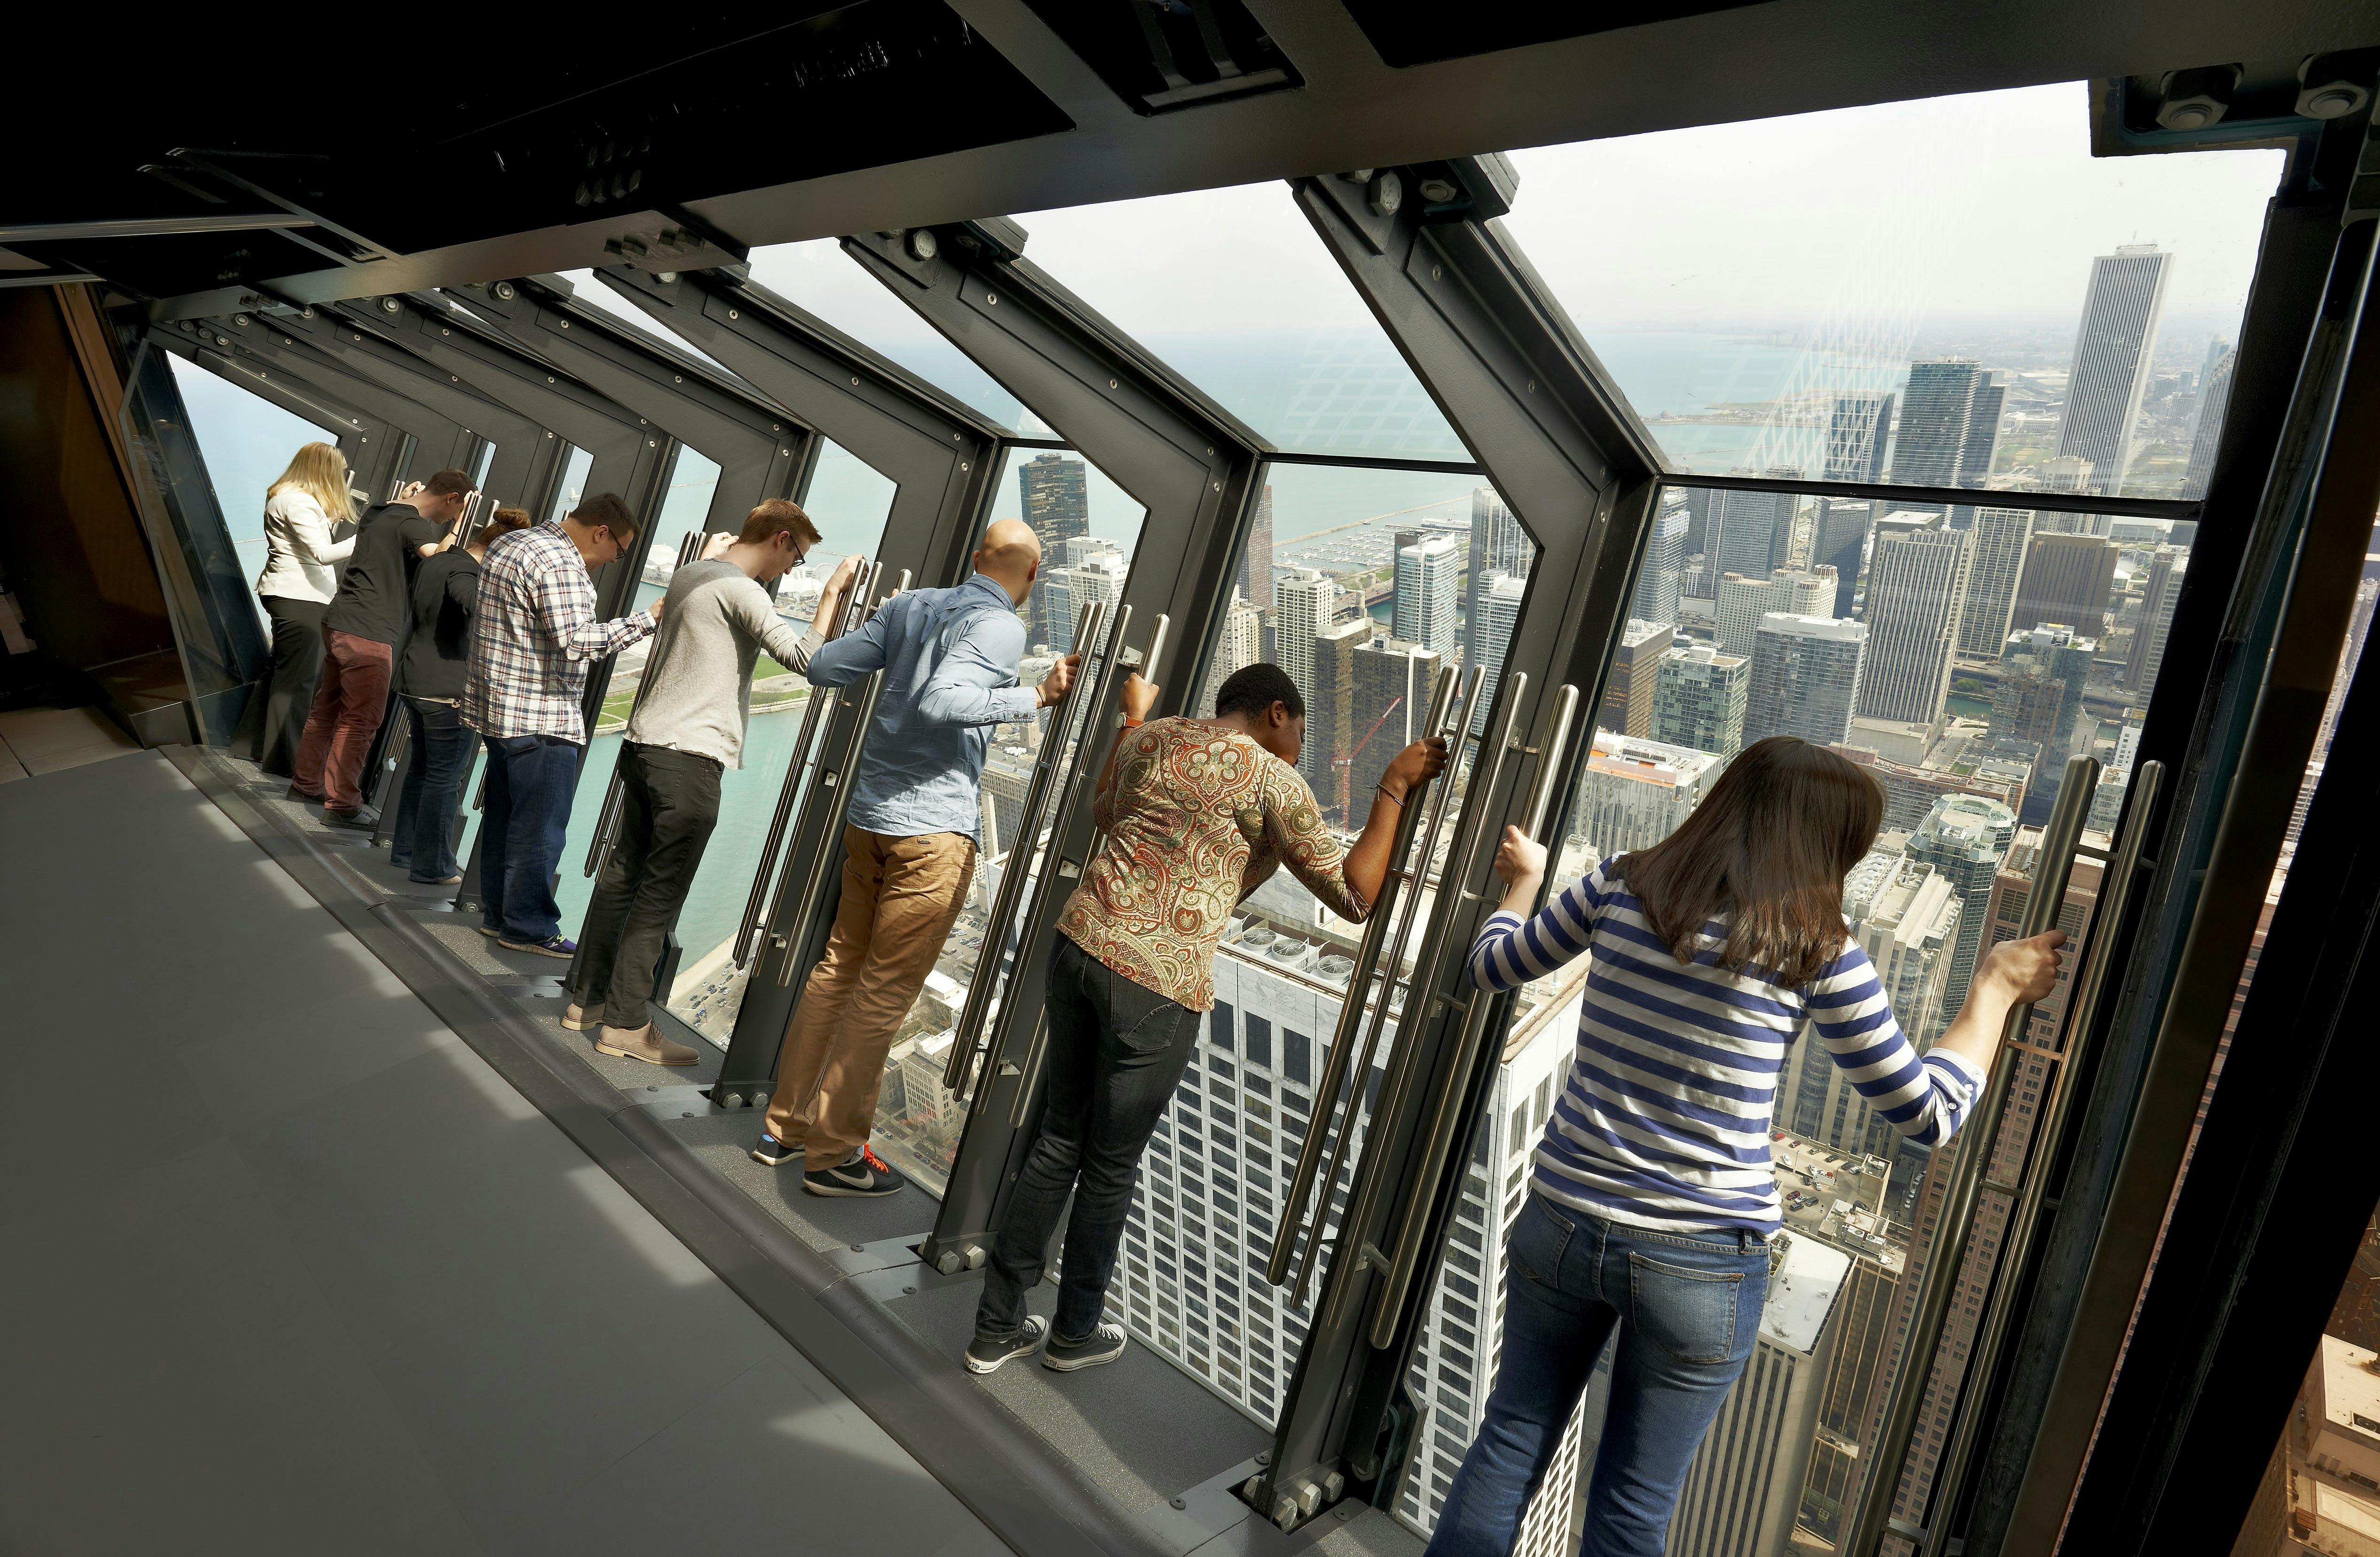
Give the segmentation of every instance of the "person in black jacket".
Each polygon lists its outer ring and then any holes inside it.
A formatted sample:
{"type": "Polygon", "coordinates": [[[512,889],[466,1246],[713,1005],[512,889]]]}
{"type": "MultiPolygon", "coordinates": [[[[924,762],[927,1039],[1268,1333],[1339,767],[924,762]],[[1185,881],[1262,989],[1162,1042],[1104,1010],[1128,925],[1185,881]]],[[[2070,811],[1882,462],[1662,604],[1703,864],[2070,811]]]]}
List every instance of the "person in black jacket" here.
{"type": "Polygon", "coordinates": [[[491,540],[531,523],[527,510],[500,506],[467,544],[456,548],[454,536],[419,568],[411,592],[412,629],[404,651],[401,684],[410,727],[410,754],[391,839],[391,864],[407,868],[410,881],[452,886],[462,879],[454,849],[457,794],[474,748],[474,733],[462,723],[458,706],[468,657],[481,559],[491,540]]]}

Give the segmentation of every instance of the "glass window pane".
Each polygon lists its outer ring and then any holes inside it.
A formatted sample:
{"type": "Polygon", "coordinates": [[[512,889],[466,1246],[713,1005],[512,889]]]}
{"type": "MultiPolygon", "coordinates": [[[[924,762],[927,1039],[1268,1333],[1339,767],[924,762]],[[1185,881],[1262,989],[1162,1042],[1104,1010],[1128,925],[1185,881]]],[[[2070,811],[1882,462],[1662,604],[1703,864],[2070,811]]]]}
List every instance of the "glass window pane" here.
{"type": "Polygon", "coordinates": [[[250,585],[262,572],[267,553],[261,521],[266,491],[303,443],[336,441],[336,432],[313,424],[175,355],[167,356],[225,525],[250,585]]]}
{"type": "Polygon", "coordinates": [[[1290,450],[1402,457],[1466,458],[1463,447],[1281,184],[1269,183],[1026,214],[1016,218],[1028,231],[1027,257],[1276,445],[1290,450]]]}
{"type": "Polygon", "coordinates": [[[1016,398],[848,256],[832,238],[756,248],[750,257],[753,279],[866,344],[998,424],[1030,436],[1049,436],[1050,428],[1025,411],[1016,398]]]}
{"type": "Polygon", "coordinates": [[[1600,356],[1676,469],[2165,497],[2201,496],[2228,389],[2228,363],[2283,155],[2273,149],[2101,159],[2091,154],[2082,82],[1846,110],[1516,151],[1521,192],[1507,224],[1600,356]],[[1635,211],[1623,243],[1608,239],[1612,210],[1635,211]]]}
{"type": "MultiPolygon", "coordinates": [[[[971,1097],[954,1097],[941,1081],[969,987],[978,975],[987,939],[1004,957],[988,919],[1002,876],[1022,853],[1024,869],[1038,873],[1057,803],[1054,791],[1038,837],[1026,838],[1022,813],[1031,772],[1061,708],[1042,712],[1033,723],[997,727],[983,778],[984,830],[973,886],[933,972],[891,1049],[871,1145],[885,1158],[937,1195],[946,1181],[971,1097]]],[[[1044,561],[1039,580],[1020,611],[1029,623],[1032,644],[1018,669],[1022,684],[1038,683],[1055,655],[1073,644],[1075,621],[1092,599],[1115,606],[1125,586],[1147,511],[1072,451],[1009,450],[990,518],[1022,517],[1042,538],[1044,561]]],[[[1061,753],[1058,781],[1062,786],[1073,771],[1077,751],[1061,753]]],[[[1145,642],[1148,624],[1135,623],[1132,641],[1145,642]]]]}
{"type": "Polygon", "coordinates": [[[573,511],[585,494],[585,485],[591,468],[592,454],[586,451],[571,446],[568,450],[561,477],[556,485],[543,522],[555,524],[573,511]]]}

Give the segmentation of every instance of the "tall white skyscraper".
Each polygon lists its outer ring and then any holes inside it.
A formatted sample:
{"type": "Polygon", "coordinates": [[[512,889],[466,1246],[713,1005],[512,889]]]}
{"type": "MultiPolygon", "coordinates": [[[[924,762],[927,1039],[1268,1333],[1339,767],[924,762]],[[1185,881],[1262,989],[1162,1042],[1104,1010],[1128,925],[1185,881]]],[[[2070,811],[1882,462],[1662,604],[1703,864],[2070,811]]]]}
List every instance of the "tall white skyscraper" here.
{"type": "Polygon", "coordinates": [[[1212,716],[1216,694],[1233,672],[1258,660],[1260,654],[1260,616],[1254,605],[1236,596],[1227,610],[1214,656],[1193,707],[1197,714],[1212,716]]]}
{"type": "Polygon", "coordinates": [[[1715,616],[1718,644],[1722,653],[1749,657],[1761,618],[1769,612],[1817,616],[1831,616],[1838,595],[1838,579],[1829,572],[1777,569],[1767,574],[1750,576],[1730,575],[1721,578],[1716,591],[1715,616]]]}
{"type": "Polygon", "coordinates": [[[1864,622],[1824,617],[1771,613],[1765,617],[1755,636],[1744,734],[1746,743],[1776,734],[1793,735],[1818,744],[1847,742],[1858,700],[1868,632],[1864,622]]]}
{"type": "Polygon", "coordinates": [[[1534,562],[1535,546],[1524,526],[1492,488],[1479,488],[1473,491],[1463,601],[1465,622],[1463,645],[1466,663],[1477,663],[1484,649],[1479,629],[1482,603],[1491,577],[1499,573],[1525,577],[1534,562]]]}
{"type": "Polygon", "coordinates": [[[1080,560],[1056,570],[1047,585],[1045,606],[1049,631],[1054,635],[1053,646],[1072,645],[1083,610],[1097,600],[1112,608],[1122,597],[1130,565],[1119,549],[1094,541],[1090,549],[1070,540],[1069,547],[1075,547],[1080,560]]]}
{"type": "Polygon", "coordinates": [[[1973,550],[1965,604],[1960,614],[1956,646],[1958,653],[1996,658],[2010,629],[2016,590],[2035,519],[2032,511],[1981,506],[1973,511],[1973,550]]]}
{"type": "Polygon", "coordinates": [[[1315,646],[1317,637],[1334,616],[1337,586],[1330,577],[1314,568],[1298,568],[1276,571],[1275,583],[1277,622],[1276,660],[1311,706],[1315,694],[1315,646]]]}
{"type": "Polygon", "coordinates": [[[1943,514],[1892,513],[1879,522],[1870,564],[1864,617],[1870,634],[1859,705],[1862,716],[1912,722],[1931,721],[1941,712],[1949,684],[1952,649],[1965,602],[1972,551],[1970,533],[1949,529],[1943,514]]]}
{"type": "Polygon", "coordinates": [[[1402,548],[1395,554],[1391,635],[1402,641],[1418,644],[1440,655],[1451,654],[1456,639],[1457,573],[1460,562],[1452,537],[1438,535],[1402,548]]]}
{"type": "Polygon", "coordinates": [[[1488,712],[1494,706],[1505,654],[1516,624],[1526,586],[1525,578],[1507,574],[1492,575],[1479,597],[1474,634],[1478,645],[1476,656],[1470,663],[1486,667],[1487,672],[1469,727],[1475,732],[1484,730],[1488,712]]]}
{"type": "Polygon", "coordinates": [[[2124,676],[2128,697],[2144,706],[2161,665],[2180,594],[2185,582],[2191,549],[2167,546],[2155,549],[2143,586],[2140,612],[2124,676]]]}
{"type": "Polygon", "coordinates": [[[1583,775],[1567,828],[1568,835],[1586,841],[1596,859],[1646,847],[1660,841],[1682,823],[1724,769],[1725,759],[1707,751],[1597,730],[1586,772],[1583,775]]]}
{"type": "Polygon", "coordinates": [[[1755,1347],[1689,1468],[1667,1544],[1669,1557],[1776,1557],[1787,1551],[1816,1437],[1822,1394],[1840,1326],[1829,1322],[1852,1274],[1852,1256],[1815,1237],[1783,1231],[1770,1238],[1769,1273],[1755,1347]]]}
{"type": "Polygon", "coordinates": [[[1684,504],[1664,502],[1653,518],[1636,588],[1632,597],[1630,614],[1633,619],[1675,624],[1679,622],[1679,601],[1685,552],[1684,542],[1692,520],[1684,504]]]}
{"type": "Polygon", "coordinates": [[[2154,245],[2126,245],[2094,260],[2056,444],[2056,456],[2090,461],[2082,489],[2106,495],[2120,492],[2131,461],[2132,437],[2150,373],[2160,316],[2175,258],[2154,245]]]}

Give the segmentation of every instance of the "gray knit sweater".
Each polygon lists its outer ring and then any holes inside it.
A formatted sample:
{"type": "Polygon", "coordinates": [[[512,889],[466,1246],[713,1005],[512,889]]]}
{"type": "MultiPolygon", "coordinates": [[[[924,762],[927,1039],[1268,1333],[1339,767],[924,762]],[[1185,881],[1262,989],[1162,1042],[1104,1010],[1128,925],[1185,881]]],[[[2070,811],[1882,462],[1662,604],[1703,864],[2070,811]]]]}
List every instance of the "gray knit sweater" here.
{"type": "Polygon", "coordinates": [[[647,687],[625,733],[628,741],[710,757],[728,768],[739,768],[756,658],[762,648],[792,672],[802,672],[821,640],[815,631],[796,627],[775,612],[768,591],[727,560],[711,560],[678,567],[672,578],[644,675],[647,687]]]}

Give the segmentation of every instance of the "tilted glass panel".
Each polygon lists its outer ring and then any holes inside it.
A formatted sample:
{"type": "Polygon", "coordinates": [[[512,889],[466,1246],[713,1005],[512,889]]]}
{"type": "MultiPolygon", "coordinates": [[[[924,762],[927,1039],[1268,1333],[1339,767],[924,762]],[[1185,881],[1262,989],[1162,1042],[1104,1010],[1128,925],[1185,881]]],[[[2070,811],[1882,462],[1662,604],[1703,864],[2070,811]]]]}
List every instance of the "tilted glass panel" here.
{"type": "Polygon", "coordinates": [[[593,456],[589,452],[571,446],[567,451],[561,476],[555,486],[541,523],[556,523],[570,513],[586,495],[585,486],[591,469],[593,456]]]}
{"type": "MultiPolygon", "coordinates": [[[[989,922],[1003,875],[1019,861],[1038,876],[1058,814],[1059,790],[1053,786],[1038,834],[1028,836],[1024,813],[1033,766],[1075,704],[1071,700],[1026,722],[996,727],[983,777],[981,838],[967,899],[890,1052],[871,1144],[886,1159],[938,1196],[945,1184],[975,1090],[957,1097],[941,1085],[956,1028],[988,947],[997,954],[1002,942],[989,922]]],[[[1087,603],[1105,602],[1111,622],[1123,592],[1147,511],[1072,451],[1009,450],[990,518],[1023,518],[1041,537],[1044,559],[1036,586],[1019,610],[1028,625],[1028,648],[1019,666],[1019,682],[1036,686],[1075,639],[1075,626],[1087,603]]],[[[1062,786],[1075,767],[1079,747],[1070,746],[1059,758],[1056,786],[1062,786]]],[[[1145,646],[1153,623],[1135,620],[1128,643],[1145,646]]],[[[1094,716],[1113,709],[1113,691],[1102,690],[1094,716]]],[[[1029,903],[1035,882],[1029,877],[1021,903],[1029,903]]],[[[991,1067],[978,1065],[977,1080],[991,1067]]]]}
{"type": "Polygon", "coordinates": [[[2228,392],[2229,361],[2283,154],[2275,149],[2099,159],[2092,154],[2082,82],[1845,110],[1515,151],[1520,193],[1507,223],[1678,470],[2174,498],[2203,496],[2228,392]],[[1609,241],[1609,212],[1632,211],[1626,242],[1609,241]]]}
{"type": "Polygon", "coordinates": [[[225,525],[250,585],[263,571],[267,553],[262,514],[268,489],[304,443],[337,441],[338,433],[287,412],[212,373],[169,354],[168,357],[225,525]]]}
{"type": "MultiPolygon", "coordinates": [[[[2192,526],[2119,519],[2119,537],[2074,534],[2062,514],[1978,504],[1970,524],[1859,500],[1672,488],[1659,495],[1623,632],[1597,706],[1581,710],[1594,743],[1575,789],[1548,813],[1555,893],[1601,863],[1658,842],[1682,824],[1754,741],[1786,734],[1831,748],[1876,777],[1885,796],[1880,834],[1844,884],[1843,911],[1913,1046],[1930,1048],[1956,1016],[1981,955],[2016,932],[2067,757],[2090,754],[2103,764],[2084,841],[2108,847],[2189,557],[2192,526]],[[1706,557],[1731,530],[1746,571],[1713,575],[1706,557]]],[[[1423,1343],[1434,1400],[1399,1507],[1429,1525],[1476,1430],[1511,1279],[1499,1249],[1552,1153],[1597,1152],[1598,1170],[1625,1175],[1666,1157],[1645,1120],[1690,1134],[1717,1109],[1767,1138],[1782,1229],[1771,1239],[1772,1295],[1791,1291],[1828,1316],[1815,1333],[1780,1301],[1756,1343],[1766,1379],[1796,1381],[1786,1411],[1755,1411],[1740,1381],[1687,1479],[1672,1539],[1741,1540],[1721,1550],[1828,1550],[1839,1538],[1906,1323],[1903,1271],[1927,1237],[1949,1153],[1907,1142],[1866,1101],[1803,1021],[1768,1081],[1743,1095],[1694,1092],[1665,1112],[1658,1076],[1584,1044],[1637,1033],[1655,1060],[1671,1014],[1589,996],[1582,957],[1524,986],[1531,1000],[1507,1033],[1493,1100],[1431,1312],[1479,1313],[1476,1346],[1423,1343]],[[1476,1392],[1437,1392],[1448,1358],[1477,1363],[1476,1392]],[[1725,1507],[1731,1491],[1754,1484],[1774,1489],[1758,1506],[1725,1507]],[[1630,1164],[1598,1142],[1609,1137],[1644,1151],[1630,1164]],[[1614,1092],[1621,1073],[1655,1092],[1614,1092]]],[[[2015,1181],[2058,1072],[2065,982],[2037,1009],[1998,1141],[1995,1171],[2015,1181]]],[[[1533,1540],[1564,1531],[1605,1428],[1609,1358],[1599,1367],[1527,1521],[1533,1540]]],[[[2009,1224],[2010,1198],[1986,1190],[1939,1361],[1944,1389],[1955,1392],[2009,1224]]],[[[1905,1488],[1918,1488],[1948,1440],[1952,1394],[1927,1406],[1905,1488]]],[[[2102,867],[2079,859],[2058,923],[2073,935],[2085,931],[2102,867]]]]}
{"type": "Polygon", "coordinates": [[[1023,408],[1017,399],[840,248],[838,240],[821,239],[756,248],[749,257],[754,280],[878,352],[998,424],[1029,436],[1048,436],[1050,429],[1023,408]]]}
{"type": "Polygon", "coordinates": [[[1269,441],[1283,449],[1384,457],[1465,459],[1467,452],[1281,184],[1269,183],[1023,214],[1027,257],[1269,441]]]}
{"type": "MultiPolygon", "coordinates": [[[[1215,1006],[1203,1023],[1199,1053],[1144,1161],[1107,1316],[1259,1422],[1274,1421],[1312,1314],[1266,1278],[1302,1144],[1318,1128],[1334,1151],[1342,1127],[1352,1133],[1335,1185],[1326,1150],[1303,1224],[1320,1227],[1319,1285],[1393,1041],[1393,1028],[1475,753],[1465,743],[1437,850],[1427,863],[1410,938],[1380,958],[1399,978],[1383,1014],[1377,983],[1365,1015],[1386,1017],[1368,1068],[1361,1064],[1366,1027],[1353,1029],[1341,1116],[1318,1097],[1364,929],[1335,915],[1287,872],[1277,873],[1240,904],[1214,957],[1215,1006]]],[[[1440,667],[1500,666],[1535,549],[1498,498],[1475,477],[1276,465],[1269,467],[1249,549],[1243,551],[1208,682],[1190,700],[1194,717],[1210,717],[1220,682],[1258,658],[1281,665],[1305,695],[1308,715],[1300,767],[1334,828],[1362,828],[1387,762],[1426,729],[1434,680],[1440,667]]],[[[1431,1319],[1432,1355],[1447,1360],[1428,1386],[1483,1390],[1490,1352],[1479,1346],[1479,1298],[1450,1292],[1431,1319]]],[[[1390,911],[1391,932],[1406,911],[1402,901],[1390,911]]]]}

